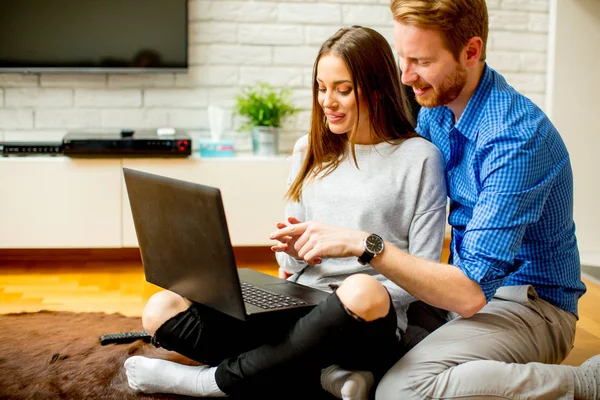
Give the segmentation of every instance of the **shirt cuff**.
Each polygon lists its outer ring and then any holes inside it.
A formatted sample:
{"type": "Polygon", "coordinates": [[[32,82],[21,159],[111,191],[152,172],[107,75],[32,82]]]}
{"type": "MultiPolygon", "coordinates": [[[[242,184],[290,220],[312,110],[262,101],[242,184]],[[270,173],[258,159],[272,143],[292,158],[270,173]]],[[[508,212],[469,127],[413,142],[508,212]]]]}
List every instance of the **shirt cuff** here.
{"type": "Polygon", "coordinates": [[[486,270],[476,276],[472,273],[472,268],[469,268],[468,263],[461,262],[454,266],[456,266],[470,279],[477,283],[480,287],[488,303],[494,296],[498,288],[502,286],[506,278],[505,276],[497,271],[490,265],[486,268],[478,267],[479,270],[486,270]]]}

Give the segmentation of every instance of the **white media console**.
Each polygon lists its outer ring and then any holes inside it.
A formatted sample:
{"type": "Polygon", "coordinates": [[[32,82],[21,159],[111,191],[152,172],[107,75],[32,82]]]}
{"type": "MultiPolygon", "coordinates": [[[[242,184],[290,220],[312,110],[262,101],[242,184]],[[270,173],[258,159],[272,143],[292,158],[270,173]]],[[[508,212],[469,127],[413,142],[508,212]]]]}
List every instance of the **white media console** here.
{"type": "Polygon", "coordinates": [[[232,242],[234,246],[266,246],[272,244],[267,235],[274,230],[276,222],[283,220],[286,188],[291,158],[286,156],[258,157],[248,155],[229,158],[202,158],[195,156],[187,158],[139,158],[95,159],[73,158],[61,156],[0,157],[0,249],[120,248],[138,247],[122,173],[122,167],[135,169],[217,187],[221,189],[232,242]]]}
{"type": "MultiPolygon", "coordinates": [[[[184,158],[143,158],[97,159],[72,158],[61,156],[0,157],[0,249],[51,249],[126,248],[138,246],[121,169],[126,167],[217,187],[221,189],[232,242],[234,246],[268,246],[272,244],[267,235],[275,229],[275,224],[283,219],[285,202],[283,198],[286,190],[291,156],[257,157],[249,155],[230,158],[202,158],[195,156],[184,158]]],[[[581,247],[582,265],[600,266],[600,256],[581,247]]]]}

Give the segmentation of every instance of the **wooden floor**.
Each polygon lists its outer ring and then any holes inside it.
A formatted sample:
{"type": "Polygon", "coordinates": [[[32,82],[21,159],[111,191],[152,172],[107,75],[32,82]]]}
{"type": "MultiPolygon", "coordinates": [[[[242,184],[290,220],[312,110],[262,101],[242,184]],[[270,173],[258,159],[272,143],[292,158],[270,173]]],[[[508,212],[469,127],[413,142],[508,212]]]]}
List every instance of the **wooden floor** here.
{"type": "MultiPolygon", "coordinates": [[[[118,313],[130,316],[140,316],[147,299],[160,288],[145,282],[140,261],[135,260],[123,261],[100,261],[96,262],[76,261],[12,261],[0,260],[0,313],[31,312],[42,310],[61,310],[81,312],[95,312],[118,313]]],[[[580,318],[577,329],[575,347],[565,362],[570,365],[577,365],[591,356],[600,353],[600,286],[585,279],[589,291],[580,301],[580,318]]],[[[272,262],[250,262],[239,266],[254,268],[270,274],[276,274],[276,264],[272,262]]]]}

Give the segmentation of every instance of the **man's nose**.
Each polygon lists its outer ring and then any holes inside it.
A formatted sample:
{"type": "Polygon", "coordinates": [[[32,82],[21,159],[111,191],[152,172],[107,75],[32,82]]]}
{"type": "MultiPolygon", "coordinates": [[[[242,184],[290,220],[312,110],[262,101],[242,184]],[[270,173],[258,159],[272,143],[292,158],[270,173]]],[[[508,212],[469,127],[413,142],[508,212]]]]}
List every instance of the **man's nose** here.
{"type": "Polygon", "coordinates": [[[403,84],[408,85],[418,80],[418,76],[413,70],[410,64],[404,59],[399,57],[398,60],[400,71],[401,80],[403,84]]]}
{"type": "Polygon", "coordinates": [[[401,79],[402,83],[406,85],[410,85],[418,80],[418,76],[407,64],[406,67],[401,70],[401,79]]]}

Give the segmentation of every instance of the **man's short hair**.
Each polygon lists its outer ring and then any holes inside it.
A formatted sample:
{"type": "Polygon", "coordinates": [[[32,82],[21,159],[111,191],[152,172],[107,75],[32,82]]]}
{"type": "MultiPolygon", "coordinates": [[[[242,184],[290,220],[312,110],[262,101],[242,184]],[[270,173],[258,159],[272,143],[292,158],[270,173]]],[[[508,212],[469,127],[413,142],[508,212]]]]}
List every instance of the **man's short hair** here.
{"type": "Polygon", "coordinates": [[[488,14],[485,0],[391,0],[391,10],[394,20],[401,23],[439,31],[447,48],[457,60],[462,49],[472,37],[480,37],[483,42],[480,60],[484,61],[486,57],[486,47],[488,32],[488,14]]]}

